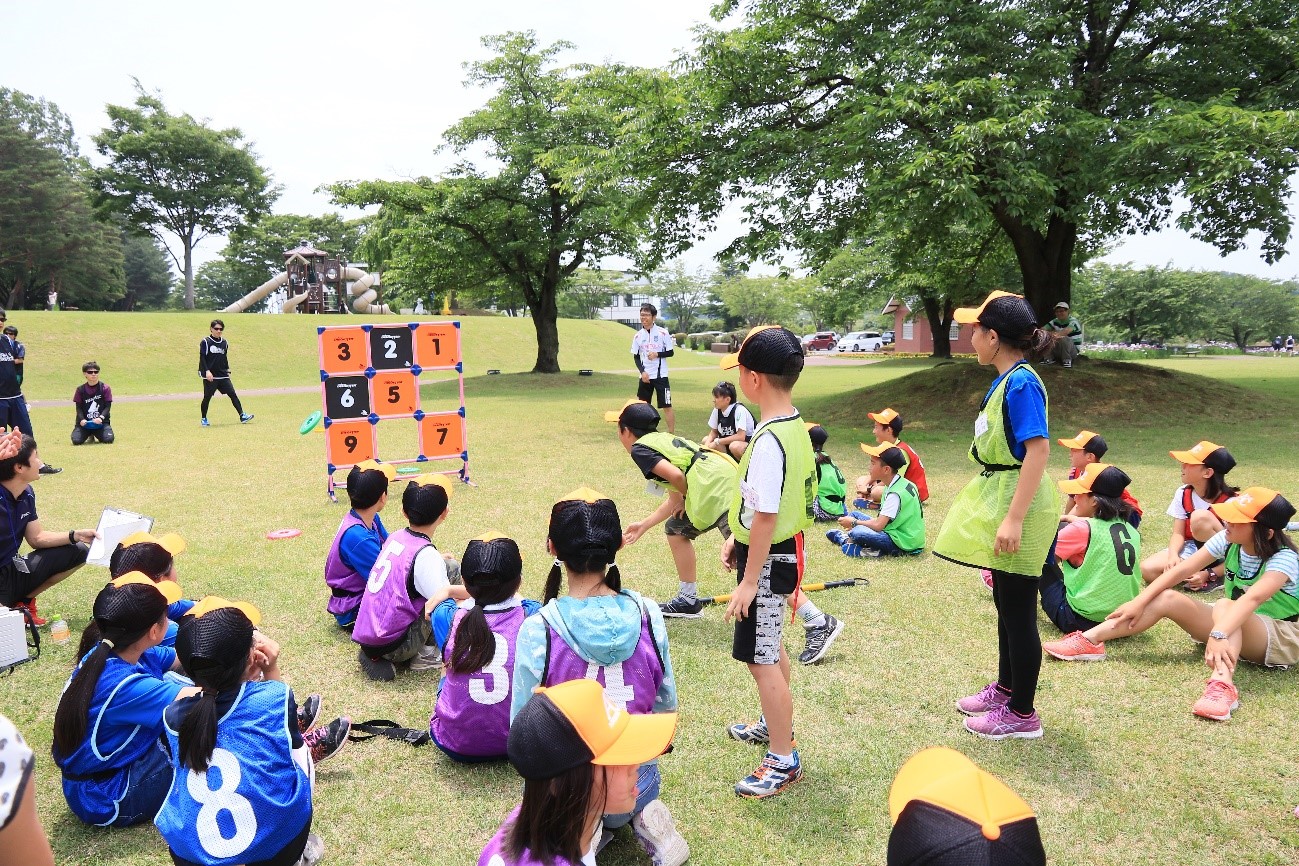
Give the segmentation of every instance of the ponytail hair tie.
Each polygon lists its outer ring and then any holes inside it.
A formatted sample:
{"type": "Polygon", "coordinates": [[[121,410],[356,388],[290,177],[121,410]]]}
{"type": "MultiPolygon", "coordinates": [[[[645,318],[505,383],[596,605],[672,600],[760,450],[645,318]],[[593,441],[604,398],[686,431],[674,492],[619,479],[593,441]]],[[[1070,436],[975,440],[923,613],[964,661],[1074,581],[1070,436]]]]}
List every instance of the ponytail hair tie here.
{"type": "Polygon", "coordinates": [[[110,650],[114,650],[115,648],[114,642],[107,638],[102,638],[101,643],[107,646],[110,650]]]}

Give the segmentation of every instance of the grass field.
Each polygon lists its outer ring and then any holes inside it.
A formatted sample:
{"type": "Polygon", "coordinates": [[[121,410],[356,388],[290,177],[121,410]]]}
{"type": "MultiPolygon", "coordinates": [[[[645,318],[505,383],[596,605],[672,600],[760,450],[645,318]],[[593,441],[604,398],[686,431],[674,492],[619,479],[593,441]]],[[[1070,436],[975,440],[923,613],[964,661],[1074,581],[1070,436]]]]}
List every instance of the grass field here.
{"type": "MultiPolygon", "coordinates": [[[[675,752],[663,760],[664,795],[700,864],[862,864],[883,862],[888,830],[886,791],[900,763],[925,745],[952,745],[1003,778],[1037,809],[1050,859],[1060,863],[1293,864],[1299,844],[1299,772],[1293,759],[1296,674],[1242,666],[1242,707],[1226,725],[1199,721],[1189,711],[1207,675],[1197,648],[1172,624],[1112,645],[1104,664],[1045,663],[1037,702],[1047,732],[1042,740],[988,743],[965,734],[952,701],[984,685],[995,670],[995,625],[990,597],[974,574],[927,555],[906,561],[848,560],[816,534],[810,540],[810,580],[868,576],[871,586],[821,593],[814,599],[848,626],[825,663],[795,671],[795,708],[807,780],[774,802],[735,799],[730,786],[757,764],[758,751],[725,738],[723,726],[758,713],[751,679],[729,656],[730,632],[715,609],[700,620],[669,624],[683,715],[675,752]]],[[[434,701],[435,681],[407,674],[391,684],[369,683],[356,667],[354,646],[324,614],[323,558],[343,510],[323,497],[323,440],[295,432],[320,396],[308,393],[247,398],[256,421],[240,427],[228,405],[215,404],[213,429],[199,429],[194,400],[120,404],[113,413],[118,445],[69,447],[70,407],[38,408],[32,412],[43,457],[66,470],[36,484],[42,520],[51,529],[91,525],[105,504],[146,512],[190,542],[179,562],[182,586],[191,598],[214,593],[256,602],[267,616],[262,627],[284,644],[284,675],[298,693],[323,692],[327,711],[424,725],[434,701]],[[264,533],[283,526],[303,529],[298,539],[270,543],[264,533]]],[[[472,486],[458,489],[437,544],[458,555],[468,538],[494,528],[516,537],[525,552],[525,592],[537,596],[548,568],[543,536],[550,503],[583,482],[616,498],[626,522],[646,516],[656,504],[600,414],[634,393],[630,375],[532,377],[531,322],[473,318],[464,324],[472,486]]],[[[1104,433],[1147,511],[1142,534],[1148,551],[1165,544],[1171,523],[1163,514],[1179,476],[1167,452],[1207,438],[1229,446],[1240,462],[1231,481],[1276,487],[1298,501],[1299,360],[1233,356],[1047,370],[1054,435],[1071,435],[1084,425],[1104,433]],[[1137,384],[1116,397],[1125,373],[1137,384]]],[[[317,774],[315,829],[325,837],[327,864],[470,864],[518,796],[519,782],[509,766],[462,768],[435,752],[387,742],[354,744],[317,774]]],[[[992,375],[965,361],[910,382],[934,363],[902,360],[863,367],[809,367],[795,393],[806,417],[828,424],[830,451],[849,479],[866,470],[867,411],[890,403],[912,420],[906,437],[925,458],[932,497],[926,517],[932,540],[953,496],[973,471],[965,456],[976,402],[992,375]]],[[[82,360],[94,356],[119,395],[195,391],[193,350],[209,315],[14,314],[30,353],[29,397],[68,398],[82,360]]],[[[37,805],[59,863],[163,865],[171,861],[152,826],[103,832],[83,827],[67,810],[48,751],[52,716],[74,652],[56,647],[0,682],[0,709],[22,728],[38,753],[37,805]]],[[[227,316],[239,388],[312,385],[315,376],[314,318],[227,316]]],[[[561,326],[564,368],[626,369],[629,333],[620,327],[572,321],[561,326]]],[[[680,432],[702,436],[717,372],[710,356],[684,353],[672,378],[680,432]]],[[[675,592],[675,578],[662,533],[652,532],[619,557],[627,584],[659,599],[675,592]]],[[[41,598],[42,614],[62,613],[79,634],[105,571],[90,566],[41,598]]],[[[699,541],[701,590],[726,591],[734,581],[717,566],[718,537],[699,541]]],[[[646,862],[625,830],[601,858],[602,865],[646,862]]],[[[452,385],[426,387],[426,407],[452,400],[452,385]]],[[[1050,476],[1064,476],[1067,453],[1053,445],[1050,476]]]]}

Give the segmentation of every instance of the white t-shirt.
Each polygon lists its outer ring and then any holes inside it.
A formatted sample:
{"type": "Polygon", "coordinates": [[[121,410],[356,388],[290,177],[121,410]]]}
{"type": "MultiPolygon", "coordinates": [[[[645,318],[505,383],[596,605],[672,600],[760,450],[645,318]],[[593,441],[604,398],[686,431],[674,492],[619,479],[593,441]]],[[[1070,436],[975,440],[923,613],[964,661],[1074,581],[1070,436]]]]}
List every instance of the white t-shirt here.
{"type": "MultiPolygon", "coordinates": [[[[736,403],[734,407],[733,421],[737,431],[744,430],[748,439],[752,439],[756,422],[749,410],[742,404],[736,403]]],[[[711,430],[717,430],[720,419],[720,411],[714,407],[709,418],[708,425],[711,430]]]]}
{"type": "MultiPolygon", "coordinates": [[[[1247,577],[1275,570],[1285,575],[1287,580],[1280,591],[1299,598],[1299,556],[1295,551],[1283,547],[1264,564],[1260,557],[1250,555],[1242,548],[1240,552],[1240,565],[1243,575],[1247,577]]],[[[1213,555],[1214,559],[1225,559],[1229,545],[1225,530],[1216,534],[1205,543],[1203,548],[1213,555]]]]}
{"type": "MultiPolygon", "coordinates": [[[[778,513],[784,480],[785,456],[779,441],[774,435],[756,437],[750,446],[751,454],[742,488],[743,494],[742,499],[744,508],[763,513],[778,513]]],[[[758,427],[759,431],[770,422],[765,421],[758,427]]]]}
{"type": "Polygon", "coordinates": [[[892,484],[883,496],[879,511],[880,515],[889,518],[890,521],[896,518],[900,510],[901,499],[900,494],[891,489],[892,484]]]}
{"type": "Polygon", "coordinates": [[[633,337],[631,347],[632,353],[639,356],[643,369],[653,379],[669,377],[667,359],[660,357],[652,360],[647,356],[651,351],[659,353],[674,350],[675,344],[671,334],[663,327],[654,324],[649,331],[643,328],[638,329],[633,337]]]}
{"type": "Polygon", "coordinates": [[[10,720],[0,714],[0,829],[6,828],[16,814],[33,771],[33,752],[10,720]]]}
{"type": "Polygon", "coordinates": [[[449,580],[445,560],[432,544],[422,548],[416,555],[413,570],[413,581],[417,592],[425,599],[429,599],[449,585],[449,580]]]}
{"type": "MultiPolygon", "coordinates": [[[[1186,520],[1190,516],[1183,507],[1183,500],[1185,484],[1177,489],[1166,513],[1175,519],[1186,520]]],[[[1206,510],[1210,509],[1210,503],[1203,499],[1191,487],[1191,499],[1193,510],[1206,510]]]]}

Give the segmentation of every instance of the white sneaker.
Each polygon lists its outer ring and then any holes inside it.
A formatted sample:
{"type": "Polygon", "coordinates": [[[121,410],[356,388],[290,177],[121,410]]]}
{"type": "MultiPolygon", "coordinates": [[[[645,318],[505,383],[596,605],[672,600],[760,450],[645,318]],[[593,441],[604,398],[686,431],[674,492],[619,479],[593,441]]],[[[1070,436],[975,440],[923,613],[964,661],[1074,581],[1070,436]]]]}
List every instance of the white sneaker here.
{"type": "Polygon", "coordinates": [[[301,856],[296,866],[313,866],[323,858],[324,848],[323,840],[320,836],[313,832],[308,834],[306,845],[301,856]]]}
{"type": "Polygon", "coordinates": [[[635,839],[649,855],[655,866],[682,866],[689,858],[689,847],[686,841],[677,830],[669,810],[661,800],[655,799],[646,806],[644,810],[633,818],[631,824],[635,839]]]}
{"type": "Polygon", "coordinates": [[[426,646],[409,662],[409,670],[413,672],[433,671],[440,670],[443,666],[441,651],[435,646],[426,646]]]}

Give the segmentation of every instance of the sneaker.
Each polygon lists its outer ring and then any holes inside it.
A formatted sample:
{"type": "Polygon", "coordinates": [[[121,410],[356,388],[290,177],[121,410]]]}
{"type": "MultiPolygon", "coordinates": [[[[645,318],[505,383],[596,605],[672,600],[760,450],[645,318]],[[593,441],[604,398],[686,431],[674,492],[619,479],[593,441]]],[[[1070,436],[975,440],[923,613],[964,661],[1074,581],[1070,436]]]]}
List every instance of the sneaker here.
{"type": "Polygon", "coordinates": [[[761,765],[751,774],[735,785],[735,793],[741,797],[762,799],[782,793],[801,778],[801,763],[795,750],[793,765],[779,763],[769,751],[761,765]]]}
{"type": "Polygon", "coordinates": [[[964,720],[964,726],[968,731],[986,739],[1001,740],[1012,738],[1041,738],[1043,730],[1039,715],[1035,712],[1026,718],[1020,716],[1010,709],[1008,704],[994,708],[982,715],[972,716],[964,720]]]}
{"type": "Polygon", "coordinates": [[[679,595],[669,601],[660,604],[660,609],[663,616],[670,618],[698,618],[702,616],[703,604],[696,598],[689,598],[679,595]]]}
{"type": "Polygon", "coordinates": [[[250,413],[240,414],[240,422],[245,424],[251,421],[255,416],[250,413]]]}
{"type": "Polygon", "coordinates": [[[1237,689],[1233,684],[1218,680],[1209,680],[1202,696],[1193,705],[1192,712],[1202,718],[1218,721],[1228,721],[1231,717],[1232,711],[1239,707],[1239,694],[1237,689]]]}
{"type": "Polygon", "coordinates": [[[1081,631],[1075,631],[1058,640],[1043,642],[1043,650],[1051,656],[1057,659],[1067,661],[1100,661],[1105,659],[1106,651],[1103,643],[1094,643],[1085,637],[1081,631]]]}
{"type": "Polygon", "coordinates": [[[847,542],[840,547],[844,555],[853,558],[878,558],[881,554],[878,549],[865,546],[861,544],[853,542],[847,542]]]}
{"type": "Polygon", "coordinates": [[[297,721],[300,734],[304,734],[314,728],[320,713],[323,698],[318,694],[310,694],[302,703],[297,706],[297,721]]]}
{"type": "Polygon", "coordinates": [[[440,650],[435,646],[426,646],[409,662],[409,670],[413,672],[440,671],[443,667],[443,659],[440,650]]]}
{"type": "Polygon", "coordinates": [[[1072,366],[1072,361],[1064,361],[1062,365],[1064,369],[1070,369],[1072,366]]]}
{"type": "Polygon", "coordinates": [[[805,648],[798,658],[803,665],[810,665],[820,661],[843,630],[844,624],[829,614],[825,614],[826,622],[824,626],[805,629],[806,635],[805,648]]]}
{"type": "Polygon", "coordinates": [[[835,529],[834,530],[830,530],[825,533],[827,539],[836,545],[841,546],[847,543],[847,538],[842,529],[835,529]]]}
{"type": "Polygon", "coordinates": [[[16,602],[13,606],[14,610],[22,611],[32,624],[38,627],[42,627],[48,624],[48,620],[38,615],[36,605],[35,598],[16,602]]]}
{"type": "Polygon", "coordinates": [[[1054,365],[1055,363],[1054,359],[1047,358],[1040,361],[1044,365],[1054,365]]]}
{"type": "Polygon", "coordinates": [[[981,568],[979,571],[980,577],[987,589],[992,590],[993,588],[993,574],[991,570],[981,568]]]}
{"type": "Polygon", "coordinates": [[[680,866],[689,859],[689,845],[678,831],[669,810],[658,798],[648,804],[631,822],[634,838],[646,852],[655,866],[680,866]]]}
{"type": "Polygon", "coordinates": [[[345,715],[335,719],[325,726],[312,729],[302,736],[310,751],[314,763],[317,764],[341,752],[347,744],[352,722],[345,715]]]}
{"type": "Polygon", "coordinates": [[[206,428],[211,426],[209,420],[206,418],[201,418],[201,426],[206,428]]]}
{"type": "Polygon", "coordinates": [[[314,866],[322,859],[324,852],[324,846],[323,839],[318,835],[314,833],[309,833],[307,840],[306,845],[300,858],[297,862],[295,866],[314,866]]]}
{"type": "Polygon", "coordinates": [[[43,464],[39,470],[39,475],[50,475],[57,474],[63,471],[61,468],[47,464],[43,464]]]}
{"type": "Polygon", "coordinates": [[[730,737],[741,742],[752,744],[768,744],[770,740],[769,733],[764,717],[760,716],[759,720],[754,723],[737,723],[728,727],[727,732],[730,737]]]}
{"type": "Polygon", "coordinates": [[[999,687],[995,681],[986,686],[978,693],[959,699],[956,703],[956,708],[963,714],[972,716],[983,714],[1008,703],[1010,695],[999,687]]]}
{"type": "Polygon", "coordinates": [[[381,658],[370,658],[363,647],[358,654],[358,661],[368,678],[375,681],[390,682],[395,679],[396,672],[395,665],[389,660],[381,658]]]}

